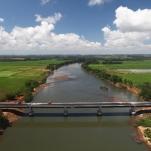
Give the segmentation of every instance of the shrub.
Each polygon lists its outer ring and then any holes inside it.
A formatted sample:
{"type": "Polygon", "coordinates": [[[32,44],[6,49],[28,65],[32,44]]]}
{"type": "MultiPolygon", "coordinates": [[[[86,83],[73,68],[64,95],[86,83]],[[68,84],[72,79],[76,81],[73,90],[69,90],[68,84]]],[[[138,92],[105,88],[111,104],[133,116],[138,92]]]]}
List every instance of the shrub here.
{"type": "Polygon", "coordinates": [[[8,120],[8,118],[7,120],[4,116],[0,115],[0,128],[4,129],[8,127],[9,125],[10,127],[10,124],[8,120]]]}
{"type": "Polygon", "coordinates": [[[32,101],[33,97],[33,96],[31,91],[26,91],[24,95],[25,99],[25,103],[26,101],[27,103],[32,101]]]}
{"type": "Polygon", "coordinates": [[[141,87],[141,91],[140,96],[144,98],[146,100],[151,100],[151,83],[144,83],[141,87]]]}
{"type": "Polygon", "coordinates": [[[15,93],[10,93],[6,95],[6,99],[11,100],[15,99],[16,95],[15,93]]]}
{"type": "Polygon", "coordinates": [[[101,63],[103,64],[122,64],[124,62],[120,61],[108,60],[106,60],[101,63]]]}
{"type": "Polygon", "coordinates": [[[145,137],[148,137],[150,142],[151,140],[151,129],[148,128],[144,130],[144,133],[145,137]]]}
{"type": "Polygon", "coordinates": [[[26,82],[25,85],[27,89],[31,90],[39,85],[38,81],[34,80],[30,80],[26,82]]]}

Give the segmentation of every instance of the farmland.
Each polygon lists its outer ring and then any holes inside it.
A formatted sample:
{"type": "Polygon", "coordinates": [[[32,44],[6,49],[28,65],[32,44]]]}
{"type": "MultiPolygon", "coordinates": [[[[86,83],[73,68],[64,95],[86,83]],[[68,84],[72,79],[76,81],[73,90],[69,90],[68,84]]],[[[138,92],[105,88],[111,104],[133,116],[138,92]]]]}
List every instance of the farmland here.
{"type": "Polygon", "coordinates": [[[101,60],[99,64],[89,64],[89,66],[88,66],[90,69],[99,71],[104,70],[109,73],[114,75],[118,75],[119,76],[123,78],[121,79],[125,79],[131,81],[132,81],[135,86],[139,86],[144,83],[147,82],[151,82],[151,71],[150,73],[151,67],[151,60],[139,60],[135,61],[123,61],[123,63],[119,64],[102,64],[101,60]],[[138,72],[135,72],[136,71],[138,72]]]}
{"type": "Polygon", "coordinates": [[[63,60],[51,59],[49,60],[42,60],[24,61],[1,61],[0,64],[0,101],[3,101],[7,99],[11,96],[13,97],[14,96],[18,94],[23,94],[25,90],[25,85],[27,81],[32,80],[38,81],[42,81],[45,76],[47,75],[48,71],[46,68],[47,65],[52,65],[54,66],[63,64],[66,62],[63,60]]]}
{"type": "MultiPolygon", "coordinates": [[[[151,60],[134,60],[130,61],[124,61],[120,64],[105,64],[104,66],[111,69],[151,69],[151,60]]],[[[101,60],[100,63],[102,63],[101,60]]]]}

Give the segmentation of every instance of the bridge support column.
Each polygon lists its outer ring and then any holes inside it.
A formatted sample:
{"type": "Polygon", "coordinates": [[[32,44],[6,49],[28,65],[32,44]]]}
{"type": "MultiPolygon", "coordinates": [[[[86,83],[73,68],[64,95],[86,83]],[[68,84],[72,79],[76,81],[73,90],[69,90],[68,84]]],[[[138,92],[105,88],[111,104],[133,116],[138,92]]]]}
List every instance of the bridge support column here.
{"type": "Polygon", "coordinates": [[[97,116],[102,116],[103,112],[102,114],[102,110],[101,106],[100,106],[97,111],[97,116]]]}
{"type": "Polygon", "coordinates": [[[132,116],[136,114],[135,107],[131,107],[129,111],[130,115],[132,116]]]}
{"type": "Polygon", "coordinates": [[[68,111],[67,107],[64,107],[64,116],[68,116],[68,111]]]}
{"type": "Polygon", "coordinates": [[[0,116],[4,115],[3,114],[2,110],[0,110],[0,116]]]}
{"type": "Polygon", "coordinates": [[[30,106],[29,109],[29,113],[28,114],[29,116],[33,116],[34,114],[33,108],[30,106]]]}

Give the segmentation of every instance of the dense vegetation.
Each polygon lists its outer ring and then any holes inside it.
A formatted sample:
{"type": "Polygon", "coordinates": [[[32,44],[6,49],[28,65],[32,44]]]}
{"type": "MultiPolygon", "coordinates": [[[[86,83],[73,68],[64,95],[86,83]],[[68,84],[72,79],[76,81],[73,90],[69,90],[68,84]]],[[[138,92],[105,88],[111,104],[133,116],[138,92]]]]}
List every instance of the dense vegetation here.
{"type": "Polygon", "coordinates": [[[151,83],[143,83],[145,84],[141,85],[141,91],[140,96],[141,96],[146,100],[151,100],[151,83]]]}
{"type": "Polygon", "coordinates": [[[25,96],[25,100],[28,102],[32,100],[32,89],[36,87],[40,84],[44,82],[46,78],[49,73],[50,72],[64,64],[72,62],[69,60],[53,59],[49,59],[47,60],[37,60],[17,61],[1,61],[0,64],[0,101],[9,100],[9,99],[13,99],[18,95],[23,95],[25,96]]]}
{"type": "Polygon", "coordinates": [[[117,61],[119,60],[115,61],[117,60],[113,61],[115,60],[106,60],[102,61],[102,64],[122,64],[124,62],[121,61],[117,61]]]}
{"type": "Polygon", "coordinates": [[[4,129],[8,127],[9,125],[10,127],[10,124],[8,120],[8,118],[7,120],[4,116],[0,115],[0,129],[4,129]]]}
{"type": "Polygon", "coordinates": [[[126,61],[116,60],[104,60],[106,61],[88,62],[83,64],[83,68],[93,73],[100,78],[111,81],[112,82],[115,84],[117,83],[121,83],[127,85],[131,87],[135,87],[133,86],[140,88],[141,90],[140,96],[144,98],[146,100],[151,100],[151,71],[150,73],[151,67],[151,60],[130,60],[126,61]],[[145,71],[147,72],[144,72],[145,71]]]}

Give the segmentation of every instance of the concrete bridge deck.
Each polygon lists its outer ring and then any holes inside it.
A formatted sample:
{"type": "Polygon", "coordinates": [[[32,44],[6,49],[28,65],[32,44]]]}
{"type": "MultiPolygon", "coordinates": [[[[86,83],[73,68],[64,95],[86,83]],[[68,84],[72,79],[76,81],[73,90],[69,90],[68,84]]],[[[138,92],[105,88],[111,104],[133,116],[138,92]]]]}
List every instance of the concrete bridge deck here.
{"type": "MultiPolygon", "coordinates": [[[[68,114],[68,109],[73,108],[92,108],[97,109],[97,115],[102,115],[102,108],[129,108],[130,110],[130,114],[132,115],[136,115],[137,113],[141,114],[143,110],[145,113],[145,109],[143,108],[151,107],[151,102],[67,102],[61,103],[57,102],[39,103],[17,103],[1,102],[0,105],[0,110],[8,112],[13,112],[16,114],[20,112],[20,113],[24,114],[26,112],[23,110],[27,109],[29,114],[27,115],[34,115],[34,109],[49,109],[54,108],[58,109],[63,108],[64,110],[64,115],[67,116],[68,114]]],[[[146,112],[151,112],[150,109],[146,112]]]]}
{"type": "Polygon", "coordinates": [[[83,108],[88,107],[92,107],[92,108],[101,106],[102,107],[112,108],[117,107],[151,107],[151,102],[66,102],[62,103],[58,102],[39,103],[14,103],[4,102],[0,102],[0,108],[30,108],[28,107],[37,108],[56,108],[73,107],[79,107],[83,108]]]}

